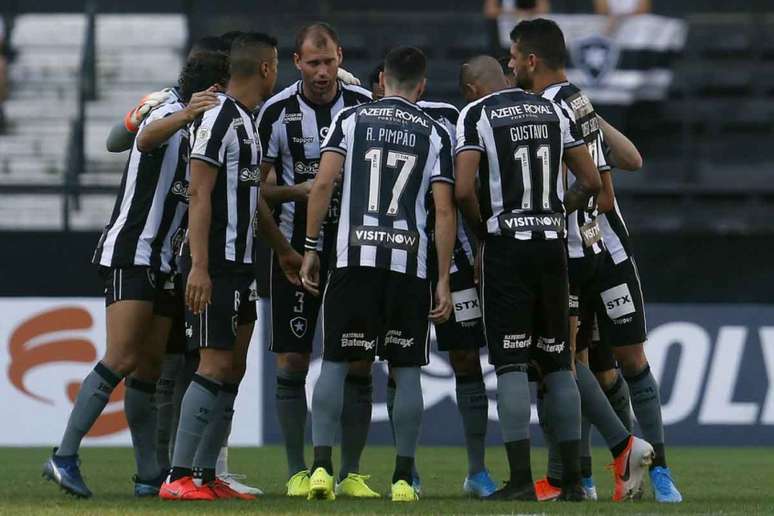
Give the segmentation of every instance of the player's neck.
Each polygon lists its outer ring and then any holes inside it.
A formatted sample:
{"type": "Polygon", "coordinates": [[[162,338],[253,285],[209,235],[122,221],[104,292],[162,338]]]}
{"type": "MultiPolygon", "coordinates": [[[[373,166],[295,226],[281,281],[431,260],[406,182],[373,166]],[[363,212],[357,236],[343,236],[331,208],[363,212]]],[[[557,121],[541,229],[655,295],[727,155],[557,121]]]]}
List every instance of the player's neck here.
{"type": "Polygon", "coordinates": [[[409,92],[385,87],[384,97],[399,97],[407,100],[412,103],[416,103],[419,97],[416,91],[409,92]]]}
{"type": "Polygon", "coordinates": [[[330,90],[320,94],[313,92],[311,88],[308,87],[306,83],[302,81],[302,89],[304,97],[313,104],[323,106],[331,103],[338,93],[338,81],[333,81],[333,86],[330,90]]]}
{"type": "Polygon", "coordinates": [[[554,84],[568,81],[565,69],[560,69],[558,70],[551,70],[541,74],[535,78],[533,85],[534,92],[538,94],[542,92],[548,87],[554,84]]]}
{"type": "Polygon", "coordinates": [[[229,83],[228,88],[226,93],[241,103],[246,108],[251,111],[256,109],[259,104],[263,100],[260,87],[253,79],[237,80],[232,79],[229,83]]]}

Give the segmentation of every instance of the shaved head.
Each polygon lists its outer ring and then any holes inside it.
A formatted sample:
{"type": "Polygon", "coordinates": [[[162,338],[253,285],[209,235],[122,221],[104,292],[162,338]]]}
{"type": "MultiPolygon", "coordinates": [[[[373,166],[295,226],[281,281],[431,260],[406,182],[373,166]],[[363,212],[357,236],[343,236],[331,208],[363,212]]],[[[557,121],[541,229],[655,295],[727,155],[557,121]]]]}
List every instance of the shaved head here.
{"type": "Polygon", "coordinates": [[[479,55],[469,60],[463,64],[460,70],[460,87],[465,98],[470,102],[494,92],[507,88],[508,84],[500,63],[493,57],[486,55],[479,55]]]}

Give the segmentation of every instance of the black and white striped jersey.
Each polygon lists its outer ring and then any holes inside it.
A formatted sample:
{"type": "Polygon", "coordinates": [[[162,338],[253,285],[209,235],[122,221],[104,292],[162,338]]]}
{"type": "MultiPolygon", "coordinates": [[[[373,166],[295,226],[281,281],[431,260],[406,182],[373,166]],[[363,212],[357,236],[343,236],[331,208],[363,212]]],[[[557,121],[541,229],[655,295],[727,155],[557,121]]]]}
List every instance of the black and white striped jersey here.
{"type": "Polygon", "coordinates": [[[434,181],[454,182],[451,140],[447,130],[413,103],[399,97],[386,97],[378,101],[341,111],[336,117],[322,146],[321,152],[338,152],[346,157],[343,171],[341,213],[335,239],[334,255],[336,268],[364,266],[385,269],[427,279],[428,244],[427,221],[428,216],[427,195],[434,181]]]}
{"type": "MultiPolygon", "coordinates": [[[[258,123],[261,142],[264,150],[263,161],[274,164],[278,185],[292,185],[302,183],[316,176],[320,158],[320,143],[325,137],[334,117],[345,107],[355,106],[371,100],[371,93],[358,86],[349,85],[339,82],[338,95],[327,105],[317,105],[308,100],[303,93],[302,81],[299,80],[268,99],[260,110],[258,123]]],[[[280,230],[296,250],[302,253],[306,228],[306,203],[297,201],[283,203],[275,209],[275,214],[280,230]]],[[[325,239],[326,233],[335,233],[335,225],[339,215],[340,191],[336,191],[322,234],[326,250],[330,248],[330,242],[325,239]]]]}
{"type": "MultiPolygon", "coordinates": [[[[586,95],[576,86],[569,82],[566,81],[548,86],[540,95],[559,104],[569,113],[580,131],[591,155],[597,166],[600,173],[610,172],[610,168],[605,157],[603,136],[594,107],[586,95]]],[[[567,227],[568,233],[567,240],[568,254],[570,258],[578,258],[601,253],[604,249],[604,240],[597,221],[598,212],[596,206],[596,198],[591,198],[587,209],[575,211],[567,216],[567,227]]],[[[574,184],[575,178],[571,173],[568,178],[568,185],[574,184]]]]}
{"type": "MultiPolygon", "coordinates": [[[[449,133],[451,138],[452,148],[454,148],[456,143],[456,126],[459,116],[459,112],[456,107],[448,103],[420,100],[416,104],[431,117],[445,127],[449,133]]],[[[473,249],[465,229],[462,215],[458,211],[457,218],[457,237],[455,242],[450,273],[452,274],[460,270],[466,270],[470,269],[473,263],[473,249]]],[[[430,216],[428,223],[428,231],[432,235],[434,231],[434,214],[431,205],[430,216]]],[[[432,194],[429,201],[432,202],[432,194]]]]}
{"type": "MultiPolygon", "coordinates": [[[[614,198],[614,209],[609,212],[599,214],[598,220],[607,249],[615,264],[620,264],[633,256],[633,251],[628,230],[618,203],[617,198],[614,198]]],[[[610,163],[609,154],[610,150],[607,144],[604,145],[605,154],[608,159],[608,163],[610,163]]]]}
{"type": "MultiPolygon", "coordinates": [[[[188,181],[186,177],[189,151],[188,132],[184,127],[170,137],[167,142],[148,153],[139,152],[135,141],[130,152],[109,224],[105,227],[94,254],[93,263],[107,267],[118,268],[133,266],[147,266],[162,272],[171,272],[175,252],[173,243],[184,220],[187,209],[188,181]]],[[[140,126],[139,133],[151,122],[181,111],[185,107],[174,89],[175,101],[166,102],[152,111],[140,126]]]]}
{"type": "Polygon", "coordinates": [[[201,160],[218,168],[217,178],[211,195],[212,209],[209,238],[209,261],[211,269],[229,265],[252,264],[254,239],[253,224],[259,194],[261,151],[256,122],[252,113],[237,100],[227,94],[218,94],[219,105],[207,111],[190,126],[191,142],[191,160],[201,160]]]}
{"type": "Polygon", "coordinates": [[[482,153],[479,169],[479,201],[482,217],[488,234],[509,236],[521,240],[566,238],[562,162],[564,150],[584,144],[580,131],[569,115],[557,104],[518,88],[513,88],[494,93],[468,105],[462,111],[458,122],[456,152],[475,150],[482,153]]]}

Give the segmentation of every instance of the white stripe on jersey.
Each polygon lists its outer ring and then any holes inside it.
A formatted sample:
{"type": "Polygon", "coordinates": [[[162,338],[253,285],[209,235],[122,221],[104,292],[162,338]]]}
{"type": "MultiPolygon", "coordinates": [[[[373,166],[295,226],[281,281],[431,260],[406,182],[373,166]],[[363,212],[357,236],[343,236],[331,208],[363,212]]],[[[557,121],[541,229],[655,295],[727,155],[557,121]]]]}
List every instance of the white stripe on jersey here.
{"type": "Polygon", "coordinates": [[[104,266],[110,266],[117,238],[126,223],[134,195],[136,186],[137,172],[140,160],[142,156],[140,152],[132,149],[128,165],[126,185],[121,202],[120,209],[118,217],[104,238],[99,263],[104,266]]]}
{"type": "MultiPolygon", "coordinates": [[[[597,219],[608,251],[615,264],[619,264],[630,258],[619,236],[613,229],[609,222],[607,215],[603,213],[599,215],[597,219]]],[[[628,229],[625,224],[623,217],[616,199],[614,199],[614,209],[617,214],[626,233],[628,234],[628,229]]]]}

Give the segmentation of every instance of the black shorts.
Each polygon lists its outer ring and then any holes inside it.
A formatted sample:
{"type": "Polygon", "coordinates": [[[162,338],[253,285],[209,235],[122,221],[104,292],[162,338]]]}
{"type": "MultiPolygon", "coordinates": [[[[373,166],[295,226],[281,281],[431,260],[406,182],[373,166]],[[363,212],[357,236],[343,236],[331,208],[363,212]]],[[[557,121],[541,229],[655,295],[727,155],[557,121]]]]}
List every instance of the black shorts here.
{"type": "Polygon", "coordinates": [[[163,290],[160,296],[160,301],[157,305],[157,314],[172,319],[172,324],[167,342],[166,353],[171,354],[181,354],[185,352],[187,348],[187,343],[185,333],[185,306],[183,292],[184,292],[180,273],[175,273],[166,278],[163,286],[163,290]]]}
{"type": "MultiPolygon", "coordinates": [[[[321,297],[314,296],[300,286],[296,286],[290,283],[280,267],[277,258],[273,256],[270,282],[271,288],[270,296],[271,308],[272,333],[270,341],[270,351],[277,353],[311,353],[321,304],[321,297]]],[[[325,281],[327,277],[327,264],[322,258],[320,272],[321,290],[325,288],[325,281]]]]}
{"type": "Polygon", "coordinates": [[[405,274],[372,267],[348,267],[331,271],[322,301],[323,332],[323,359],[336,362],[366,360],[373,360],[376,356],[396,367],[424,366],[429,362],[429,323],[428,314],[433,304],[429,281],[405,274]]]}
{"type": "Polygon", "coordinates": [[[268,298],[270,294],[270,280],[271,274],[272,252],[270,247],[261,239],[257,237],[253,244],[254,248],[253,265],[255,273],[256,283],[256,290],[259,297],[264,298],[268,298]]]}
{"type": "MultiPolygon", "coordinates": [[[[435,324],[435,332],[438,351],[456,351],[477,350],[485,345],[479,295],[473,279],[472,270],[458,270],[450,275],[450,287],[452,295],[453,309],[452,315],[448,321],[442,324],[435,324]]],[[[431,286],[433,293],[436,289],[433,282],[431,286]]]]}
{"type": "Polygon", "coordinates": [[[146,266],[134,266],[118,268],[99,266],[99,273],[104,283],[104,289],[105,303],[107,307],[118,301],[134,300],[152,302],[154,306],[154,314],[164,317],[171,317],[168,304],[164,292],[164,286],[169,276],[146,266]]]}
{"type": "Polygon", "coordinates": [[[576,336],[576,352],[584,351],[589,348],[588,331],[582,332],[583,324],[587,325],[586,330],[592,330],[588,326],[592,320],[596,309],[595,304],[599,294],[601,282],[601,276],[604,256],[603,252],[581,258],[572,258],[568,259],[570,293],[569,314],[578,318],[578,332],[576,336]]]}
{"type": "Polygon", "coordinates": [[[571,368],[571,355],[568,340],[568,278],[566,248],[563,240],[539,240],[522,241],[507,237],[490,236],[485,242],[482,258],[482,310],[490,363],[498,369],[508,366],[518,366],[526,371],[526,366],[531,363],[541,375],[571,368]]]}
{"type": "Polygon", "coordinates": [[[597,319],[599,326],[600,339],[604,345],[617,347],[644,343],[647,339],[647,333],[643,294],[636,264],[632,257],[616,265],[611,256],[605,252],[602,264],[600,278],[600,290],[596,310],[597,319]]]}
{"type": "MultiPolygon", "coordinates": [[[[235,344],[238,326],[254,323],[257,319],[256,306],[257,294],[255,288],[254,274],[251,268],[233,267],[210,272],[212,287],[211,301],[203,313],[196,315],[186,308],[185,313],[185,330],[189,348],[205,348],[225,350],[232,350],[235,344]]],[[[190,268],[189,260],[183,260],[182,277],[187,278],[190,268]]]]}

